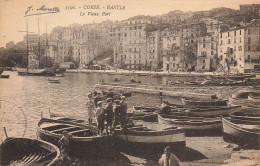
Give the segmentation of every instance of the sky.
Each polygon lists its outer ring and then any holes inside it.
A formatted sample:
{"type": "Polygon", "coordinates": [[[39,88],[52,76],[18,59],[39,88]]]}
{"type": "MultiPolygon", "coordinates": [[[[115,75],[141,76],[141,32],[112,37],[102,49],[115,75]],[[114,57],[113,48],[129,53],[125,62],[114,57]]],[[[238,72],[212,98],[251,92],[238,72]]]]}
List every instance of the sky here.
{"type": "Polygon", "coordinates": [[[23,36],[27,33],[18,31],[26,31],[26,23],[28,20],[28,27],[29,31],[38,34],[40,30],[40,34],[47,32],[50,33],[53,28],[57,26],[67,26],[73,23],[78,23],[82,25],[88,23],[99,23],[108,19],[114,21],[118,20],[120,21],[136,15],[150,15],[152,16],[164,14],[174,10],[191,11],[196,11],[209,10],[218,7],[228,7],[234,9],[239,9],[239,4],[260,4],[259,0],[0,0],[0,47],[5,47],[6,42],[13,41],[16,43],[23,40],[23,36]],[[31,9],[27,14],[47,13],[49,11],[36,11],[43,6],[50,9],[58,10],[60,12],[40,15],[25,16],[25,13],[31,5],[31,9]],[[107,9],[107,5],[118,5],[119,9],[114,9],[111,10],[107,9]],[[66,10],[66,6],[75,6],[76,9],[70,10],[66,10]],[[88,9],[91,5],[95,7],[99,4],[99,9],[88,9]],[[98,16],[91,14],[99,12],[98,16]],[[120,10],[120,8],[126,7],[124,10],[120,10]],[[47,23],[47,29],[46,26],[46,21],[47,23]],[[104,11],[104,15],[102,15],[104,11]]]}

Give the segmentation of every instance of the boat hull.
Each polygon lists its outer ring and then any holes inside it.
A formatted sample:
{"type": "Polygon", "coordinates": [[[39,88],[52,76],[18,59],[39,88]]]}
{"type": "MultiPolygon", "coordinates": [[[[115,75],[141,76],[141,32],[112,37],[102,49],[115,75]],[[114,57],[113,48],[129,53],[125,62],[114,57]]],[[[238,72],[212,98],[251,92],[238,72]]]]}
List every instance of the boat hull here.
{"type": "Polygon", "coordinates": [[[26,138],[7,138],[7,140],[2,143],[0,147],[0,165],[10,165],[14,164],[23,165],[48,165],[48,166],[52,165],[57,162],[58,159],[60,155],[60,150],[55,146],[47,142],[39,140],[35,140],[26,138]]]}
{"type": "Polygon", "coordinates": [[[48,68],[40,69],[28,69],[27,71],[27,68],[17,68],[18,75],[34,76],[55,76],[55,69],[48,68]]]}
{"type": "Polygon", "coordinates": [[[114,135],[118,141],[118,143],[122,146],[120,147],[130,148],[128,149],[133,150],[137,149],[142,150],[143,153],[158,153],[156,152],[162,153],[164,148],[167,146],[171,146],[176,152],[182,153],[185,148],[186,144],[186,139],[184,130],[180,128],[174,127],[172,125],[168,125],[149,122],[145,122],[139,120],[134,122],[137,126],[133,128],[129,127],[126,129],[116,129],[114,135]],[[142,130],[144,126],[145,130],[142,130]]]}
{"type": "Polygon", "coordinates": [[[200,100],[202,101],[194,100],[190,100],[182,98],[181,97],[182,104],[185,106],[227,106],[227,100],[204,100],[206,101],[200,100]]]}
{"type": "Polygon", "coordinates": [[[173,119],[165,117],[163,117],[159,114],[157,115],[158,119],[158,122],[161,123],[171,124],[175,126],[184,128],[185,130],[186,136],[203,136],[215,134],[220,134],[222,128],[221,119],[219,118],[199,118],[201,117],[195,118],[197,117],[191,118],[185,118],[173,119]]]}
{"type": "MultiPolygon", "coordinates": [[[[109,154],[105,157],[109,157],[110,155],[114,155],[118,152],[116,147],[115,144],[116,143],[112,135],[110,136],[98,136],[94,134],[93,136],[82,136],[76,137],[78,136],[72,136],[68,147],[70,156],[76,156],[85,157],[87,156],[92,158],[95,157],[101,156],[105,154],[109,154]]],[[[41,127],[41,121],[40,120],[37,130],[37,135],[40,139],[51,143],[55,145],[59,146],[58,142],[61,138],[63,134],[55,133],[56,132],[46,130],[41,127]]],[[[55,122],[59,122],[58,125],[65,125],[69,124],[73,128],[74,126],[70,124],[75,124],[75,127],[80,129],[77,130],[87,130],[88,127],[86,125],[82,125],[70,122],[66,122],[57,120],[49,120],[55,122]]],[[[93,129],[93,133],[95,131],[94,127],[93,129]]]]}
{"type": "MultiPolygon", "coordinates": [[[[242,125],[233,123],[227,119],[226,118],[222,118],[223,130],[223,137],[224,141],[231,143],[235,143],[241,145],[245,145],[259,149],[260,147],[260,133],[258,129],[258,131],[254,131],[246,128],[242,125]]],[[[245,125],[248,126],[252,126],[250,125],[245,125]]]]}

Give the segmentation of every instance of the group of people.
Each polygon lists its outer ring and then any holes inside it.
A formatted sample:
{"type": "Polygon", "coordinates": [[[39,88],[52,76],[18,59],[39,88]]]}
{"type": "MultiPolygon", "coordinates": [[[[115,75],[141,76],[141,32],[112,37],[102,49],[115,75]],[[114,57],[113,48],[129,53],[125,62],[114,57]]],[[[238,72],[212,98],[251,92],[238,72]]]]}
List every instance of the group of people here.
{"type": "Polygon", "coordinates": [[[98,134],[103,136],[103,132],[106,127],[106,133],[107,135],[112,132],[115,127],[120,124],[122,128],[125,127],[126,123],[127,104],[125,102],[125,96],[120,96],[120,99],[116,99],[115,100],[114,95],[110,90],[106,95],[106,96],[101,97],[100,93],[92,93],[88,95],[88,99],[86,103],[86,107],[88,112],[89,125],[92,125],[94,117],[95,118],[97,119],[98,134]]]}

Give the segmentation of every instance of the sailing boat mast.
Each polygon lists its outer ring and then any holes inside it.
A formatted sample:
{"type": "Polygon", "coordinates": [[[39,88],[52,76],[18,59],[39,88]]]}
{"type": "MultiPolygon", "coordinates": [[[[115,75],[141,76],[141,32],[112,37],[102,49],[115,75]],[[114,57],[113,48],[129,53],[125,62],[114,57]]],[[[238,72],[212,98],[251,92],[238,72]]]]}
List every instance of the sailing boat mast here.
{"type": "Polygon", "coordinates": [[[28,73],[29,59],[29,53],[28,48],[29,50],[28,45],[28,18],[27,21],[27,73],[28,73]]]}
{"type": "Polygon", "coordinates": [[[47,51],[48,47],[48,43],[47,32],[47,20],[46,22],[46,69],[47,67],[47,59],[48,61],[47,53],[48,49],[47,51]]]}
{"type": "Polygon", "coordinates": [[[39,64],[39,68],[40,66],[40,59],[41,55],[40,44],[40,34],[39,21],[39,17],[38,19],[38,36],[39,34],[38,41],[38,54],[39,64]]]}

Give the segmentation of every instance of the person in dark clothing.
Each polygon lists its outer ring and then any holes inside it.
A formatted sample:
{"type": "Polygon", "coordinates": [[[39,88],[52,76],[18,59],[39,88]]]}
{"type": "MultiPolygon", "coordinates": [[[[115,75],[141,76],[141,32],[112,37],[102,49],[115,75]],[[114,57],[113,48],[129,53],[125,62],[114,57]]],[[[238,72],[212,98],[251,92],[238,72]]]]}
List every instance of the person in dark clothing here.
{"type": "Polygon", "coordinates": [[[171,113],[170,112],[170,107],[168,102],[167,101],[163,101],[163,102],[160,108],[160,113],[167,114],[171,113]]]}
{"type": "Polygon", "coordinates": [[[119,124],[119,120],[120,110],[121,109],[120,106],[121,108],[120,101],[119,100],[115,100],[114,113],[114,119],[113,128],[115,129],[118,124],[119,124]]]}
{"type": "Polygon", "coordinates": [[[119,119],[121,127],[124,128],[126,125],[126,118],[127,108],[127,104],[125,102],[125,96],[122,96],[121,99],[120,108],[120,112],[119,119]]]}
{"type": "Polygon", "coordinates": [[[114,94],[110,88],[109,91],[106,95],[106,98],[110,98],[113,99],[114,95],[114,94]]]}
{"type": "Polygon", "coordinates": [[[97,108],[97,103],[102,100],[101,99],[100,93],[97,93],[97,95],[94,99],[95,108],[96,106],[97,108]]]}
{"type": "Polygon", "coordinates": [[[105,109],[105,119],[107,123],[106,124],[106,132],[107,136],[109,134],[108,130],[108,126],[111,133],[113,121],[113,115],[114,117],[113,112],[112,98],[107,98],[106,103],[107,101],[107,105],[105,109]]]}

